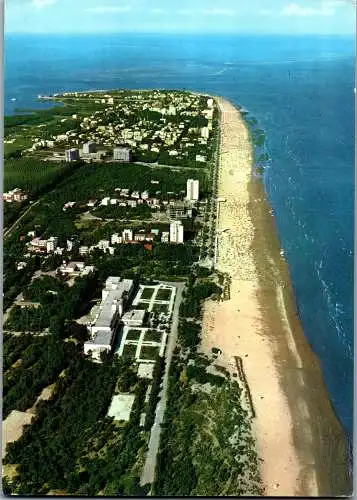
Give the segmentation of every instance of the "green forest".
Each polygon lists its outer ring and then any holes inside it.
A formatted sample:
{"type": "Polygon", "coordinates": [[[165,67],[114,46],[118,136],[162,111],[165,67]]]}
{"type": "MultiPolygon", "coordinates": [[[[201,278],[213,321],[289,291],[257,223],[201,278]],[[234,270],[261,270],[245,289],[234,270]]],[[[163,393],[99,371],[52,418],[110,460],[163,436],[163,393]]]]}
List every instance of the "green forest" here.
{"type": "Polygon", "coordinates": [[[65,377],[58,379],[55,391],[49,401],[38,403],[36,421],[27,428],[22,437],[16,442],[8,445],[5,464],[18,464],[18,476],[11,482],[5,481],[4,487],[5,493],[36,496],[51,492],[62,491],[68,495],[91,496],[100,494],[109,496],[140,495],[144,494],[148,491],[139,486],[139,471],[137,462],[146,444],[146,438],[139,428],[140,414],[143,410],[147,384],[145,380],[135,382],[133,390],[136,397],[129,422],[116,423],[106,415],[119,376],[126,369],[124,364],[119,360],[102,364],[95,364],[75,354],[69,357],[65,377]]]}

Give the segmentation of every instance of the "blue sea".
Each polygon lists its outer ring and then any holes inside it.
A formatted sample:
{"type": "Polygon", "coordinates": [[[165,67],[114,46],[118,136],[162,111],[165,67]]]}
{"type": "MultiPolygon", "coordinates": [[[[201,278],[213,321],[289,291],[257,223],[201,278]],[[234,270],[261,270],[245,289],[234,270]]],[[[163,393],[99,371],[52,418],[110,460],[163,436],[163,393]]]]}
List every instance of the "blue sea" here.
{"type": "Polygon", "coordinates": [[[335,409],[351,439],[353,422],[353,303],[354,179],[354,39],[346,37],[312,36],[298,36],[143,35],[81,35],[68,37],[56,35],[8,35],[5,41],[5,112],[12,115],[17,107],[33,108],[46,106],[35,101],[37,95],[73,90],[124,88],[175,88],[205,91],[223,96],[249,110],[266,132],[266,148],[271,157],[264,174],[265,186],[276,217],[280,239],[290,267],[299,312],[306,336],[321,362],[327,386],[335,409]]]}

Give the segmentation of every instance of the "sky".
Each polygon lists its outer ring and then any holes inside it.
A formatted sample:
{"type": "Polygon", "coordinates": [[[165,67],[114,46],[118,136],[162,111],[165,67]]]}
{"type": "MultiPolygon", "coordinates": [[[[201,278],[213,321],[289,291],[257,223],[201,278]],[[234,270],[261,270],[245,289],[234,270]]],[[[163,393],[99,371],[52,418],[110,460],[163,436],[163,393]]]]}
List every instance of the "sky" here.
{"type": "Polygon", "coordinates": [[[11,0],[7,0],[5,6],[5,32],[32,33],[141,33],[151,32],[156,33],[209,33],[304,34],[331,34],[350,35],[355,33],[355,20],[356,0],[193,0],[11,0]]]}

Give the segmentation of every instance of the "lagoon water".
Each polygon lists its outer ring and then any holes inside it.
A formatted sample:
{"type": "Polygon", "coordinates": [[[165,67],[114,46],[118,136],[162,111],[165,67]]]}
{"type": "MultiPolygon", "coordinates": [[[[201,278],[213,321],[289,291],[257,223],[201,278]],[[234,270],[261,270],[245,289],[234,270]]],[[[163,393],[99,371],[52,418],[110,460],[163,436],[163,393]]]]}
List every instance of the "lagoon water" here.
{"type": "Polygon", "coordinates": [[[319,36],[320,37],[197,35],[152,35],[80,35],[76,36],[44,35],[8,35],[5,40],[5,112],[12,115],[17,107],[30,108],[47,106],[36,102],[37,95],[74,90],[125,88],[182,88],[219,94],[249,110],[266,132],[266,148],[272,158],[266,167],[264,181],[276,218],[281,243],[290,267],[299,312],[306,336],[321,362],[327,386],[335,409],[350,438],[352,434],[353,380],[353,274],[354,180],[354,38],[319,36]]]}

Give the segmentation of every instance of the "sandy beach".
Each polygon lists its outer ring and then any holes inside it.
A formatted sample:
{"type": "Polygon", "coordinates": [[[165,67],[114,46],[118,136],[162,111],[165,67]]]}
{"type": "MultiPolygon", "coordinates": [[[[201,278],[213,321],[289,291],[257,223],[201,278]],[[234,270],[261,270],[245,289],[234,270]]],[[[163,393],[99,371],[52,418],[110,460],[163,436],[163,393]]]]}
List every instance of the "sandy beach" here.
{"type": "Polygon", "coordinates": [[[218,347],[223,351],[218,361],[232,372],[236,371],[234,355],[242,359],[245,376],[250,390],[255,416],[252,421],[260,459],[263,485],[267,496],[324,496],[347,495],[352,491],[347,472],[347,459],[345,435],[331,405],[324,383],[320,366],[305,337],[297,314],[288,267],[280,252],[280,246],[273,216],[261,181],[251,179],[253,154],[247,127],[238,110],[228,102],[219,98],[218,102],[221,112],[221,144],[218,195],[227,200],[220,203],[217,223],[218,237],[217,269],[231,275],[230,300],[219,302],[208,301],[205,306],[201,349],[209,353],[212,347],[218,347]]]}

